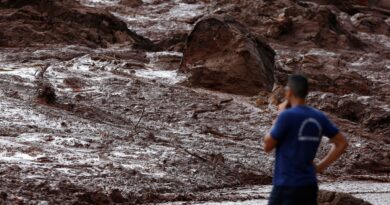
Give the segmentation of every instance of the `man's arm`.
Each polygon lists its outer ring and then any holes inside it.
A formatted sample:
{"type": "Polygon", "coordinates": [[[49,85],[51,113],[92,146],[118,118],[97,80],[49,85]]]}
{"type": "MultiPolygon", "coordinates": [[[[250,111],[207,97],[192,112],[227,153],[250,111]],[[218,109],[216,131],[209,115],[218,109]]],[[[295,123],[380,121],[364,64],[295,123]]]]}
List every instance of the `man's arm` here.
{"type": "MultiPolygon", "coordinates": [[[[278,142],[278,141],[274,139],[271,135],[271,133],[268,133],[264,138],[263,148],[266,153],[269,153],[277,146],[278,142]]],[[[285,101],[278,105],[278,114],[279,114],[290,107],[291,107],[290,103],[287,101],[285,101]]],[[[281,131],[284,129],[284,126],[281,126],[281,124],[284,125],[286,124],[282,122],[279,122],[279,125],[275,128],[274,126],[274,129],[281,131]]],[[[275,126],[275,125],[279,119],[278,118],[273,121],[273,125],[275,126]]]]}
{"type": "Polygon", "coordinates": [[[264,150],[266,153],[270,153],[276,146],[278,142],[274,139],[272,138],[270,134],[267,134],[264,139],[264,145],[263,143],[264,150]]]}
{"type": "Polygon", "coordinates": [[[345,137],[339,132],[336,136],[332,137],[329,142],[333,145],[331,149],[325,157],[316,165],[315,165],[317,173],[322,173],[322,172],[342,155],[348,146],[348,143],[345,137]]]}

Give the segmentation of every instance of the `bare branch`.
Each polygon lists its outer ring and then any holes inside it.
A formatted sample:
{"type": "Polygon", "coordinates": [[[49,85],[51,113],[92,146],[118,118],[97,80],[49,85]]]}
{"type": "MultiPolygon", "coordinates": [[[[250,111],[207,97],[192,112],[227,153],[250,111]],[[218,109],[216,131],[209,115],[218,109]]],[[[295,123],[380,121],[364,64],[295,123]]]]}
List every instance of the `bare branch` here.
{"type": "Polygon", "coordinates": [[[141,115],[137,123],[135,124],[134,129],[135,133],[137,130],[138,126],[142,119],[144,115],[145,111],[146,108],[144,107],[142,111],[141,115]]]}

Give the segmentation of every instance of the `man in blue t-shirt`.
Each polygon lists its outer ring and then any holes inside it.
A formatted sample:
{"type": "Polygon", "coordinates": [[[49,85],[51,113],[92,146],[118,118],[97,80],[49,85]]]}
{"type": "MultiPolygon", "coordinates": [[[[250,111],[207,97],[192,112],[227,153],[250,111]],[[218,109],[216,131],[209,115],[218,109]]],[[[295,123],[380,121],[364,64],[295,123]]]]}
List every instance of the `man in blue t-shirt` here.
{"type": "Polygon", "coordinates": [[[291,75],[288,80],[288,84],[286,88],[286,101],[279,105],[279,114],[270,132],[264,139],[264,149],[268,154],[276,147],[276,154],[273,184],[274,186],[269,201],[269,205],[316,205],[318,188],[316,174],[322,172],[332,163],[340,157],[347,147],[348,143],[337,127],[329,120],[325,114],[320,111],[305,104],[305,99],[308,93],[309,87],[307,78],[301,75],[291,75]],[[330,143],[334,145],[326,156],[316,164],[314,162],[317,150],[321,141],[322,136],[328,137],[330,143]]]}

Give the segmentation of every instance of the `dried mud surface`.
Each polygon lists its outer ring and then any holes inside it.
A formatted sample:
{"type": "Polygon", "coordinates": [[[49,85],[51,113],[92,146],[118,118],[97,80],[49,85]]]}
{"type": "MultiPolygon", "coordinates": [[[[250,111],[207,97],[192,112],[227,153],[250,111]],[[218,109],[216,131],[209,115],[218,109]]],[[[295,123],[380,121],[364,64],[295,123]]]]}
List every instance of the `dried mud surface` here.
{"type": "MultiPolygon", "coordinates": [[[[147,0],[141,1],[83,0],[75,5],[61,4],[65,11],[83,11],[80,20],[70,24],[68,33],[57,32],[66,16],[57,17],[52,30],[39,26],[50,18],[39,12],[34,2],[26,6],[11,6],[0,0],[0,26],[7,29],[0,31],[0,203],[5,204],[135,204],[216,202],[266,199],[267,195],[237,193],[237,188],[270,185],[272,178],[273,155],[265,155],[261,148],[261,139],[270,127],[276,112],[274,104],[280,100],[280,91],[288,73],[303,72],[310,77],[314,91],[309,97],[309,103],[328,113],[345,133],[350,142],[350,147],[345,155],[320,177],[321,182],[354,181],[377,182],[389,188],[390,176],[390,95],[390,57],[389,16],[381,11],[366,9],[352,11],[338,5],[314,2],[272,1],[181,1],[147,0]],[[248,97],[186,86],[187,75],[179,71],[186,38],[198,19],[213,14],[228,15],[240,22],[257,37],[269,43],[276,53],[275,92],[248,97]],[[116,40],[116,26],[105,29],[102,18],[109,18],[127,34],[125,40],[116,40]],[[99,33],[101,41],[90,41],[78,30],[91,26],[99,33]],[[12,29],[21,26],[38,32],[39,38],[12,29]]],[[[356,191],[349,194],[364,198],[369,192],[386,201],[390,190],[377,191],[374,187],[363,192],[356,191]]],[[[328,193],[321,198],[323,204],[348,204],[340,200],[347,195],[328,193]]],[[[318,156],[323,156],[329,148],[325,139],[318,156]]]]}

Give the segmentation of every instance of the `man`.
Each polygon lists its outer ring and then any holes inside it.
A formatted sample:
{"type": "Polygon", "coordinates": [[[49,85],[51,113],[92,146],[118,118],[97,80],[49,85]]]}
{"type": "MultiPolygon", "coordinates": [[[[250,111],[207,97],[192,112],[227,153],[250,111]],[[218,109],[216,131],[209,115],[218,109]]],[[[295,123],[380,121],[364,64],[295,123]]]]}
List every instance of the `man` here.
{"type": "Polygon", "coordinates": [[[276,147],[276,154],[273,184],[274,186],[269,201],[269,205],[316,205],[318,188],[316,174],[322,172],[332,163],[340,157],[347,147],[348,143],[337,127],[320,111],[306,105],[305,102],[309,87],[307,78],[301,75],[291,75],[288,80],[288,84],[286,88],[286,101],[279,105],[279,114],[270,132],[264,139],[264,148],[265,152],[269,153],[276,147]],[[333,146],[327,155],[315,165],[314,161],[317,150],[321,141],[322,136],[328,137],[330,142],[333,146]]]}

